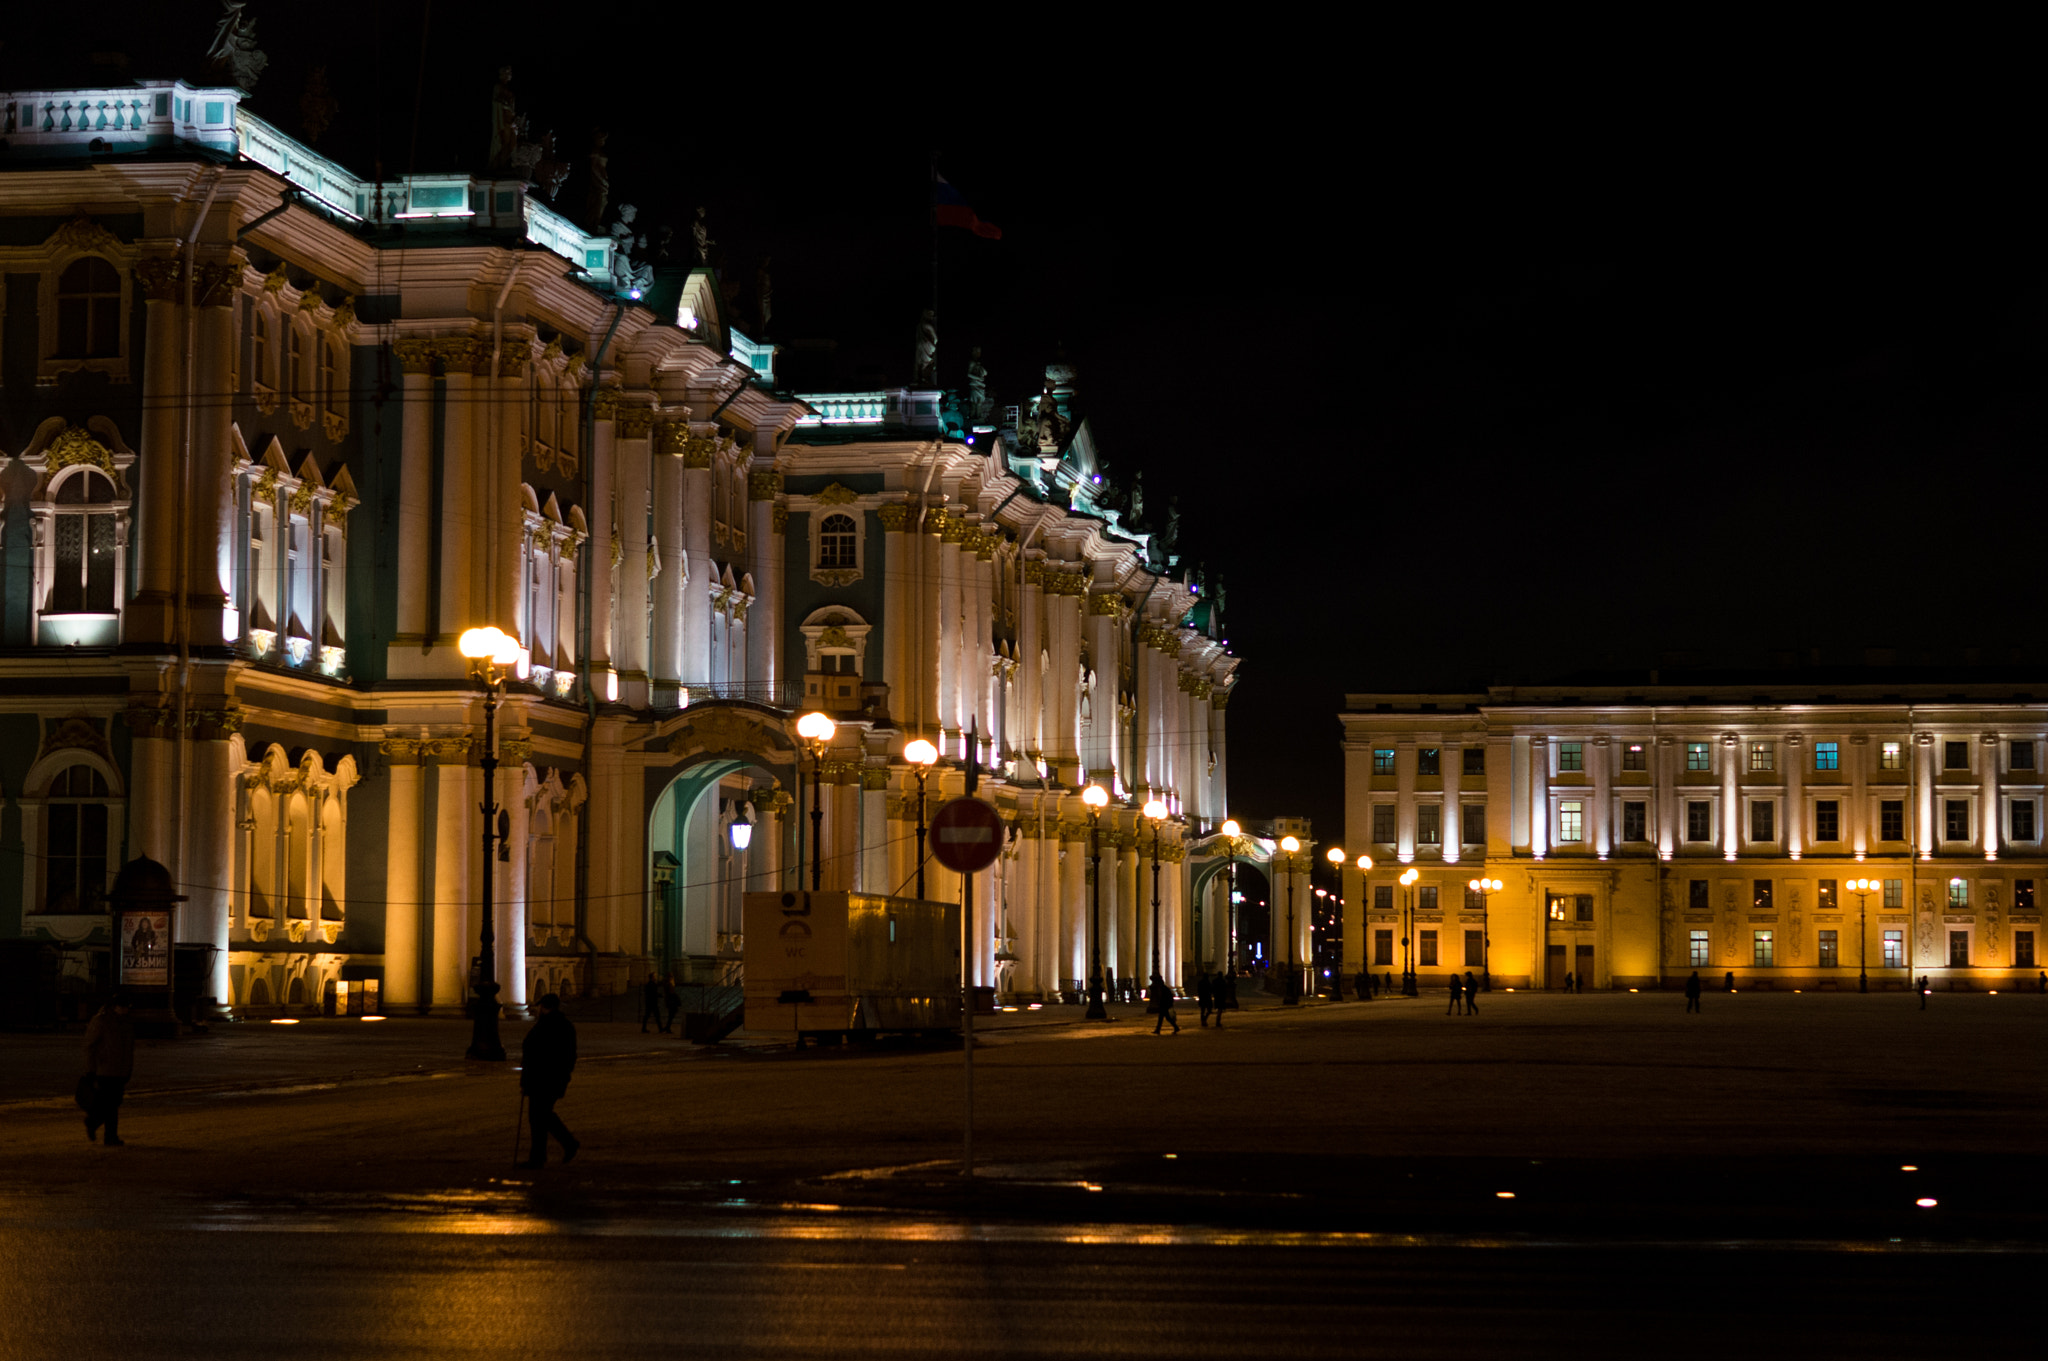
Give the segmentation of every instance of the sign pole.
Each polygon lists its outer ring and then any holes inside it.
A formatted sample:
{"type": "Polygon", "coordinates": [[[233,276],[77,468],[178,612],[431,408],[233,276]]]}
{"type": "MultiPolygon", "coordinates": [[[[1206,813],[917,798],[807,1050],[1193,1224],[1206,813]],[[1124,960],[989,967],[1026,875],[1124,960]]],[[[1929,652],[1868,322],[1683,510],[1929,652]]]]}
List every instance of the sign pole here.
{"type": "MultiPolygon", "coordinates": [[[[963,876],[963,927],[965,948],[963,952],[963,1038],[965,1097],[963,1176],[971,1180],[974,1174],[973,1132],[974,1122],[974,1028],[975,992],[973,987],[974,969],[978,956],[974,923],[974,874],[970,871],[963,876]]],[[[975,796],[979,783],[978,740],[978,716],[970,722],[968,741],[968,764],[965,779],[965,793],[970,798],[975,796]]]]}

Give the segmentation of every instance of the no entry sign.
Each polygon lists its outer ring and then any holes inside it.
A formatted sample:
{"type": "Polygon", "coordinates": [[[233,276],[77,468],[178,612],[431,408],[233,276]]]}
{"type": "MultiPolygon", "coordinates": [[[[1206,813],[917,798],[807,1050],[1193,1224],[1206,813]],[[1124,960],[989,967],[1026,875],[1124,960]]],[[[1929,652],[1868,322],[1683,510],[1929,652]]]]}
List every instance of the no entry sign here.
{"type": "Polygon", "coordinates": [[[970,796],[955,798],[940,808],[931,823],[932,855],[942,865],[958,873],[975,873],[986,869],[995,861],[1004,841],[1005,827],[999,814],[992,805],[970,796]]]}

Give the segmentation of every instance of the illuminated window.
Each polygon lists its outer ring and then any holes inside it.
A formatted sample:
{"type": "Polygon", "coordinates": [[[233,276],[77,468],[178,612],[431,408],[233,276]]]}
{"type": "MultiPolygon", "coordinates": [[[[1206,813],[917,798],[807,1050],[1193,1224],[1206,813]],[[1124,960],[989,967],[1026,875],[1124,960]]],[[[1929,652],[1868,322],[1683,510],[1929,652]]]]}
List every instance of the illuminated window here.
{"type": "Polygon", "coordinates": [[[2035,911],[2035,884],[2032,879],[2017,879],[2014,884],[2014,911],[2035,911]]]}
{"type": "Polygon", "coordinates": [[[1774,752],[1772,744],[1763,742],[1752,743],[1750,754],[1750,770],[1767,772],[1774,770],[1774,752]]]}
{"type": "Polygon", "coordinates": [[[1437,885],[1423,885],[1418,888],[1417,910],[1421,912],[1436,912],[1439,907],[1439,890],[1437,885]]]}
{"type": "Polygon", "coordinates": [[[1948,885],[1948,905],[1952,908],[1967,908],[1969,904],[1968,881],[1958,877],[1951,879],[1948,885]]]}
{"type": "Polygon", "coordinates": [[[1840,806],[1837,800],[1819,800],[1815,806],[1815,841],[1820,842],[1834,842],[1839,841],[1840,806]]]}
{"type": "Polygon", "coordinates": [[[1393,774],[1395,770],[1395,760],[1396,754],[1394,749],[1376,748],[1373,752],[1373,774],[1393,774]]]}
{"type": "Polygon", "coordinates": [[[1583,804],[1576,801],[1564,801],[1559,804],[1558,827],[1558,839],[1560,843],[1583,841],[1583,804]]]}
{"type": "Polygon", "coordinates": [[[1945,800],[1945,838],[1950,841],[1968,841],[1970,834],[1969,804],[1967,800],[1945,800]]]}
{"type": "Polygon", "coordinates": [[[1773,881],[1768,879],[1753,880],[1753,906],[1757,911],[1774,911],[1774,894],[1773,881]]]}
{"type": "Polygon", "coordinates": [[[1395,841],[1396,835],[1395,805],[1388,803],[1377,803],[1372,806],[1372,838],[1375,843],[1391,845],[1395,841]]]}
{"type": "Polygon", "coordinates": [[[1690,771],[1706,771],[1711,769],[1710,745],[1704,743],[1687,743],[1686,768],[1690,771]]]}
{"type": "Polygon", "coordinates": [[[1386,912],[1393,911],[1395,907],[1394,896],[1394,887],[1390,884],[1380,884],[1374,886],[1374,898],[1373,905],[1375,911],[1386,912]]]}
{"type": "Polygon", "coordinates": [[[1688,910],[1698,912],[1711,911],[1709,883],[1705,880],[1695,879],[1688,882],[1688,910]]]}
{"type": "Polygon", "coordinates": [[[1881,744],[1880,765],[1882,769],[1891,770],[1904,769],[1903,753],[1903,744],[1898,741],[1886,741],[1881,744]]]}
{"type": "Polygon", "coordinates": [[[58,356],[70,358],[119,357],[121,281],[118,271],[105,260],[90,255],[74,262],[62,272],[57,286],[58,356]]]}
{"type": "Polygon", "coordinates": [[[1423,748],[1418,750],[1418,774],[1425,776],[1436,776],[1441,774],[1441,751],[1437,748],[1423,748]]]}
{"type": "Polygon", "coordinates": [[[1485,941],[1484,932],[1480,930],[1465,930],[1464,935],[1465,946],[1464,955],[1464,963],[1469,968],[1482,968],[1485,964],[1485,941]]]}
{"type": "Polygon", "coordinates": [[[1583,744],[1578,742],[1560,742],[1557,748],[1557,768],[1559,772],[1583,772],[1583,744]]]}
{"type": "Polygon", "coordinates": [[[1629,743],[1624,745],[1622,755],[1622,770],[1627,771],[1642,771],[1647,769],[1647,755],[1645,743],[1629,743]]]}
{"type": "Polygon", "coordinates": [[[1462,752],[1462,774],[1470,776],[1485,776],[1485,754],[1482,747],[1473,746],[1464,748],[1462,752]]]}
{"type": "Polygon", "coordinates": [[[1756,930],[1753,934],[1754,939],[1753,952],[1753,964],[1757,967],[1771,967],[1774,963],[1774,932],[1770,930],[1756,930]]]}
{"type": "Polygon", "coordinates": [[[1964,741],[1950,741],[1944,743],[1944,768],[1948,770],[1967,770],[1969,766],[1969,743],[1964,741]]]}
{"type": "Polygon", "coordinates": [[[1689,963],[1694,968],[1710,966],[1711,962],[1709,930],[1704,929],[1692,929],[1689,934],[1689,963]]]}
{"type": "Polygon", "coordinates": [[[57,483],[51,515],[51,571],[45,609],[48,614],[111,613],[116,610],[119,515],[114,484],[95,470],[80,467],[57,483]]]}
{"type": "Polygon", "coordinates": [[[1546,891],[1546,904],[1547,914],[1550,920],[1563,921],[1567,919],[1568,899],[1567,895],[1546,891]]]}
{"type": "Polygon", "coordinates": [[[1834,741],[1824,741],[1815,743],[1815,761],[1814,770],[1819,771],[1834,771],[1839,769],[1839,744],[1834,741]]]}
{"type": "Polygon", "coordinates": [[[2014,963],[2017,968],[2035,968],[2034,935],[2033,930],[2015,930],[2014,935],[2014,963]]]}
{"type": "Polygon", "coordinates": [[[1949,947],[1948,963],[1950,967],[1969,967],[1969,932],[1965,930],[1952,930],[1948,933],[1949,947]]]}
{"type": "Polygon", "coordinates": [[[1419,966],[1424,967],[1435,967],[1438,962],[1438,933],[1434,930],[1421,930],[1419,934],[1419,966]]]}
{"type": "Polygon", "coordinates": [[[1694,842],[1708,842],[1712,840],[1712,806],[1711,801],[1689,801],[1687,805],[1687,840],[1694,842]]]}
{"type": "Polygon", "coordinates": [[[89,913],[106,911],[104,897],[109,849],[110,812],[113,799],[107,780],[95,769],[79,763],[59,771],[50,784],[45,812],[45,911],[55,913],[89,913]]]}
{"type": "Polygon", "coordinates": [[[1830,913],[1838,908],[1838,881],[1830,878],[1818,880],[1817,910],[1830,913]]]}
{"type": "Polygon", "coordinates": [[[1775,839],[1775,805],[1771,800],[1760,799],[1752,802],[1750,806],[1750,839],[1755,842],[1769,842],[1775,839]]]}
{"type": "Polygon", "coordinates": [[[1622,804],[1622,841],[1627,842],[1641,842],[1647,840],[1647,832],[1646,803],[1641,801],[1627,801],[1622,804]]]}
{"type": "Polygon", "coordinates": [[[2022,770],[2031,771],[2035,769],[2035,753],[2034,742],[2030,740],[2016,740],[2010,743],[2010,769],[2017,771],[2022,770]]]}
{"type": "Polygon", "coordinates": [[[1393,962],[1393,931],[1389,929],[1375,929],[1374,934],[1374,965],[1383,967],[1390,966],[1393,962]]]}
{"type": "Polygon", "coordinates": [[[2036,838],[2035,803],[2031,800],[2015,800],[2010,807],[2010,839],[2014,841],[2030,841],[2036,838]]]}
{"type": "Polygon", "coordinates": [[[1818,933],[1818,965],[1823,968],[1835,968],[1838,964],[1838,932],[1833,929],[1821,929],[1818,933]]]}
{"type": "Polygon", "coordinates": [[[1882,965],[1888,969],[1896,969],[1905,967],[1902,930],[1888,929],[1883,932],[1882,947],[1882,965]]]}
{"type": "Polygon", "coordinates": [[[1421,804],[1416,808],[1417,820],[1416,840],[1418,845],[1434,846],[1441,844],[1441,806],[1434,804],[1421,804]]]}
{"type": "Polygon", "coordinates": [[[1465,845],[1482,846],[1486,841],[1486,804],[1462,804],[1461,809],[1461,839],[1465,845]]]}
{"type": "Polygon", "coordinates": [[[818,566],[822,569],[849,569],[857,566],[855,543],[856,528],[854,520],[849,516],[841,514],[825,516],[820,526],[818,535],[819,551],[818,566]]]}
{"type": "Polygon", "coordinates": [[[1880,802],[1880,839],[1884,841],[1901,841],[1905,839],[1904,827],[1903,800],[1886,800],[1880,802]]]}
{"type": "Polygon", "coordinates": [[[1885,879],[1883,883],[1883,895],[1882,904],[1887,909],[1898,909],[1903,907],[1903,879],[1885,879]]]}

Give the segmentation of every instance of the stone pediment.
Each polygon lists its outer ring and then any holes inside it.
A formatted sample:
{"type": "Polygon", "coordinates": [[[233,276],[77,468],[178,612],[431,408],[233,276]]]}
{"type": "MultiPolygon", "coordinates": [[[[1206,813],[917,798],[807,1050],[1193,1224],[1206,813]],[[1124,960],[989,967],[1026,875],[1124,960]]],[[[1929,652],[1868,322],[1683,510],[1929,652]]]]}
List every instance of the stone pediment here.
{"type": "Polygon", "coordinates": [[[707,707],[687,714],[665,745],[670,755],[683,756],[701,751],[749,753],[775,760],[786,759],[793,746],[779,719],[737,708],[707,707]]]}

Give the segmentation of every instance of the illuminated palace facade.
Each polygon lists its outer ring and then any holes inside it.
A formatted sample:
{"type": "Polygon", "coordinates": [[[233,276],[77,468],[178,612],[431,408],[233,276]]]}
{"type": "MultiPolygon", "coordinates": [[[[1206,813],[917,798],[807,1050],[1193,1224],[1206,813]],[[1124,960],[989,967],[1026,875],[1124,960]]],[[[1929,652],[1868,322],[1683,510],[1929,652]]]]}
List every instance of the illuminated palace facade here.
{"type": "Polygon", "coordinates": [[[1411,949],[1422,987],[1443,986],[1449,971],[1491,969],[1496,986],[1560,988],[1567,973],[1591,989],[1676,987],[1696,969],[1709,985],[1811,989],[1904,988],[1922,974],[1944,989],[2035,986],[2040,968],[2038,895],[2048,877],[2043,828],[2048,706],[2005,685],[1864,683],[1685,684],[1674,675],[1661,684],[1498,688],[1483,694],[1352,694],[1343,713],[1347,847],[1372,855],[1370,872],[1348,871],[1344,927],[1345,967],[1401,975],[1411,949]],[[1473,891],[1472,881],[1500,881],[1499,892],[1473,891]]]}
{"type": "MultiPolygon", "coordinates": [[[[509,180],[446,173],[372,183],[282,136],[226,89],[147,81],[118,88],[8,93],[0,179],[0,438],[5,444],[0,612],[0,931],[83,949],[105,935],[104,890],[121,862],[143,854],[167,864],[182,893],[177,938],[213,947],[207,994],[244,1009],[314,1005],[331,983],[377,979],[388,1009],[460,1007],[483,920],[482,691],[455,642],[466,628],[494,625],[519,640],[522,661],[496,712],[497,794],[510,819],[495,875],[496,973],[515,1006],[540,991],[615,993],[653,969],[704,982],[737,967],[741,891],[807,882],[814,862],[826,887],[905,893],[913,880],[917,782],[902,749],[921,735],[941,749],[929,802],[959,791],[970,755],[1013,832],[994,871],[977,877],[973,976],[1023,999],[1075,992],[1085,971],[1089,781],[1113,795],[1101,819],[1105,964],[1125,980],[1152,951],[1147,855],[1163,861],[1160,958],[1173,979],[1227,951],[1214,828],[1225,815],[1224,711],[1236,675],[1212,610],[1162,548],[1099,505],[1092,443],[1063,369],[1056,403],[1018,437],[1016,411],[913,388],[804,398],[776,387],[775,350],[724,321],[710,269],[646,271],[509,180]],[[793,719],[813,707],[838,720],[823,750],[805,750],[793,719]],[[820,796],[822,844],[810,845],[811,797],[820,796]]],[[[960,891],[934,866],[928,896],[960,891]]]]}

